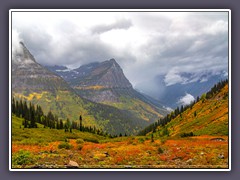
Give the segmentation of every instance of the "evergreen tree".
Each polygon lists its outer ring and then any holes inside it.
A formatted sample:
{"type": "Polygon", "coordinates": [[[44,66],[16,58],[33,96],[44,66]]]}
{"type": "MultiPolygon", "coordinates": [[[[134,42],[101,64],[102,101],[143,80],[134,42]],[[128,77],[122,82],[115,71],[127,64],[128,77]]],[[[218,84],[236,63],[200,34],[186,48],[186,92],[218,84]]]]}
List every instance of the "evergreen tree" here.
{"type": "Polygon", "coordinates": [[[49,126],[51,130],[52,129],[54,125],[54,116],[50,110],[47,115],[47,117],[46,122],[47,120],[46,125],[48,128],[49,126]]]}
{"type": "Polygon", "coordinates": [[[81,114],[79,118],[80,122],[80,131],[83,131],[82,122],[82,117],[81,114]]]}
{"type": "Polygon", "coordinates": [[[66,126],[67,130],[70,129],[70,121],[67,117],[66,126]]]}
{"type": "Polygon", "coordinates": [[[151,142],[154,142],[154,136],[152,132],[151,137],[151,142]]]}
{"type": "Polygon", "coordinates": [[[15,99],[13,97],[12,102],[12,113],[15,114],[16,114],[16,110],[15,99]]]}
{"type": "Polygon", "coordinates": [[[61,118],[60,121],[60,129],[63,129],[64,125],[63,127],[63,122],[61,118]]]}
{"type": "Polygon", "coordinates": [[[196,117],[197,116],[197,112],[195,110],[194,112],[194,117],[196,117]]]}
{"type": "Polygon", "coordinates": [[[16,101],[16,116],[19,117],[20,117],[19,107],[19,103],[20,102],[16,101]]]}
{"type": "Polygon", "coordinates": [[[23,105],[22,98],[19,103],[19,117],[23,117],[23,105]]]}
{"type": "Polygon", "coordinates": [[[28,118],[28,112],[29,114],[28,110],[29,112],[28,108],[27,103],[28,102],[24,101],[23,108],[23,112],[22,117],[24,118],[28,118]]]}

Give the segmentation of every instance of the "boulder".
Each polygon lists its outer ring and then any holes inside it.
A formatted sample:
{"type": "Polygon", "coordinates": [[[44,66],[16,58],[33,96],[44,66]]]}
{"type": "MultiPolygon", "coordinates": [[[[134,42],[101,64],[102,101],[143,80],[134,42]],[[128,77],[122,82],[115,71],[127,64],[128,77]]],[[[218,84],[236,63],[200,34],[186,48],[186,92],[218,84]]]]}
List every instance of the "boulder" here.
{"type": "Polygon", "coordinates": [[[67,166],[67,168],[79,168],[79,166],[77,162],[70,160],[67,166]]]}

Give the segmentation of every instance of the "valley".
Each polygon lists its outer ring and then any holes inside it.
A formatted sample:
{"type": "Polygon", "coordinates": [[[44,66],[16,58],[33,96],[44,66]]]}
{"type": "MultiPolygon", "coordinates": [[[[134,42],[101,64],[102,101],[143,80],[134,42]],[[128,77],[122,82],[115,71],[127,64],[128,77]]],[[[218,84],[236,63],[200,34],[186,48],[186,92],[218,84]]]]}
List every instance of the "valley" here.
{"type": "Polygon", "coordinates": [[[153,142],[149,136],[133,136],[127,137],[109,138],[91,134],[86,132],[82,133],[74,129],[72,133],[68,132],[66,133],[62,130],[53,130],[41,128],[33,129],[20,129],[20,119],[13,117],[12,156],[13,168],[84,168],[129,168],[158,168],[162,169],[167,168],[228,168],[228,136],[215,136],[205,135],[185,138],[163,137],[156,137],[153,142]],[[78,166],[71,165],[70,161],[76,162],[78,166]],[[214,139],[215,137],[223,139],[220,141],[214,139]],[[65,145],[61,149],[60,144],[65,145]]]}
{"type": "MultiPolygon", "coordinates": [[[[82,115],[84,124],[101,129],[113,135],[125,134],[126,133],[129,135],[136,134],[139,130],[147,125],[152,123],[169,112],[164,107],[158,107],[149,101],[145,100],[144,96],[136,92],[124,75],[119,65],[112,59],[97,65],[98,68],[91,71],[87,68],[90,75],[86,76],[86,80],[79,80],[76,82],[81,83],[85,82],[84,87],[87,93],[92,90],[90,87],[108,87],[102,91],[102,89],[96,88],[94,93],[87,96],[79,92],[79,85],[70,86],[69,82],[65,81],[62,77],[39,64],[24,44],[20,42],[22,53],[17,54],[13,57],[12,66],[12,94],[14,98],[26,100],[34,104],[42,106],[45,114],[51,111],[63,120],[69,119],[70,121],[74,121],[78,119],[79,115],[82,115]],[[104,101],[94,101],[94,97],[99,99],[96,93],[100,93],[99,97],[102,97],[104,101]],[[108,97],[111,101],[105,101],[104,97],[108,97]],[[105,96],[106,92],[111,92],[105,96]],[[111,95],[112,95],[114,100],[112,100],[111,95]]],[[[84,69],[83,74],[87,74],[84,69]]]]}
{"type": "Polygon", "coordinates": [[[130,169],[137,168],[164,169],[168,168],[177,169],[181,168],[185,169],[198,168],[227,169],[229,165],[229,122],[228,105],[229,101],[228,94],[228,80],[224,80],[217,83],[208,91],[204,90],[203,94],[185,106],[178,107],[171,111],[159,101],[141,93],[134,89],[129,81],[125,76],[119,64],[114,59],[83,65],[76,69],[70,70],[61,66],[45,67],[38,63],[23,43],[19,43],[23,53],[17,54],[13,57],[12,70],[12,102],[11,135],[12,169],[32,168],[54,169],[61,168],[65,169],[74,168],[82,169],[91,168],[126,168],[130,169]]]}
{"type": "Polygon", "coordinates": [[[195,168],[200,169],[227,169],[229,166],[229,149],[228,126],[228,85],[226,80],[215,86],[208,93],[204,95],[195,103],[187,107],[178,115],[172,119],[163,126],[157,126],[144,135],[132,136],[121,136],[113,138],[108,136],[104,136],[86,132],[81,132],[75,129],[71,132],[65,132],[62,130],[45,128],[40,123],[37,128],[23,128],[22,123],[23,119],[12,115],[12,163],[13,168],[41,168],[39,169],[58,168],[65,169],[74,168],[81,169],[92,168],[131,169],[137,168],[164,169],[168,168],[175,169],[181,168],[186,169],[191,169],[195,168]]]}

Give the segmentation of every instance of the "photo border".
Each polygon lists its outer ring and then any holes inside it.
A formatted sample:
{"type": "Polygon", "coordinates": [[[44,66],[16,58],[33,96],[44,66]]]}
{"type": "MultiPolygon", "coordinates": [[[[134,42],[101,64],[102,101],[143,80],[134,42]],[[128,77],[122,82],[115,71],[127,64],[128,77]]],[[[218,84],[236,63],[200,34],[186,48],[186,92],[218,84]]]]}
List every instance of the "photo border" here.
{"type": "Polygon", "coordinates": [[[9,12],[9,116],[11,120],[9,123],[9,171],[231,171],[231,146],[232,148],[231,139],[231,99],[231,10],[229,9],[10,9],[9,12]],[[61,169],[54,168],[56,169],[27,169],[21,168],[23,169],[12,168],[12,141],[11,137],[12,127],[12,114],[11,110],[12,92],[12,86],[11,88],[12,78],[11,74],[12,70],[12,62],[11,64],[12,58],[12,12],[228,12],[228,74],[229,86],[228,93],[229,91],[228,118],[228,123],[229,121],[228,128],[229,132],[228,139],[228,154],[229,152],[228,160],[229,158],[228,164],[228,168],[224,168],[220,169],[216,168],[211,169],[209,168],[172,168],[174,169],[168,168],[148,168],[150,169],[142,168],[125,168],[121,169],[115,168],[89,168],[69,169],[59,168],[61,169]]]}

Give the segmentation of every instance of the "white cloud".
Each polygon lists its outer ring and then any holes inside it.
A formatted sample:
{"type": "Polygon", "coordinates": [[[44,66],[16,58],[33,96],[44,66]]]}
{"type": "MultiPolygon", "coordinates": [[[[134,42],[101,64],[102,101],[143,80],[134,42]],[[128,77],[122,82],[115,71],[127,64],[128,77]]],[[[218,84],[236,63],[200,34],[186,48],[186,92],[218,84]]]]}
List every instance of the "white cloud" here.
{"type": "Polygon", "coordinates": [[[22,54],[23,53],[22,51],[22,47],[21,49],[20,43],[22,40],[19,36],[19,32],[18,32],[15,30],[13,30],[12,33],[12,55],[14,56],[18,54],[22,54]]]}
{"type": "Polygon", "coordinates": [[[168,86],[178,83],[184,83],[185,80],[186,82],[186,78],[182,77],[180,76],[182,75],[177,74],[180,72],[176,69],[178,68],[172,68],[166,75],[164,80],[166,85],[167,86],[168,86]]]}
{"type": "MultiPolygon", "coordinates": [[[[154,82],[154,78],[160,75],[164,75],[166,85],[172,85],[178,83],[188,83],[192,81],[197,81],[202,73],[211,72],[212,74],[222,71],[228,71],[228,18],[227,13],[211,12],[191,12],[186,13],[182,12],[102,12],[65,12],[61,13],[57,12],[13,12],[12,22],[13,32],[13,44],[21,39],[23,41],[39,63],[51,65],[66,65],[72,68],[88,63],[96,61],[102,61],[114,58],[121,66],[126,76],[134,86],[143,87],[148,82],[154,82]],[[185,73],[193,74],[190,79],[182,74],[185,73]]],[[[152,90],[156,95],[158,87],[152,90]]],[[[148,85],[155,88],[158,84],[148,85]]]]}
{"type": "Polygon", "coordinates": [[[187,105],[194,101],[196,99],[190,94],[186,93],[186,95],[180,98],[178,102],[179,104],[183,105],[187,105]]]}

